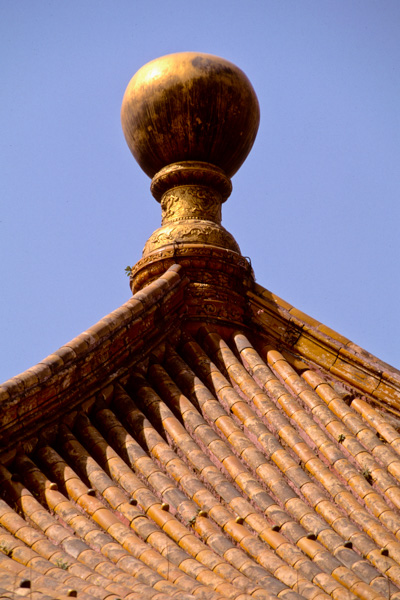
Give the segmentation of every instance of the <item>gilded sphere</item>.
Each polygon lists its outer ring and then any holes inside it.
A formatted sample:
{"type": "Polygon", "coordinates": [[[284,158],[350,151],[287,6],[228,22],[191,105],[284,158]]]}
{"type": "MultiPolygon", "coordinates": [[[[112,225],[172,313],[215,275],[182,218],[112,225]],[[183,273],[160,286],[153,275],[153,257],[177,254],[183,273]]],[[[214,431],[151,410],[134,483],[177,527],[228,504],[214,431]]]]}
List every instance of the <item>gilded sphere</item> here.
{"type": "Polygon", "coordinates": [[[145,173],[152,177],[166,165],[184,161],[204,161],[221,168],[229,178],[240,168],[251,149],[257,133],[260,115],[258,100],[250,81],[238,67],[226,60],[212,55],[193,52],[186,52],[167,55],[147,63],[134,76],[128,85],[122,102],[121,117],[123,131],[130,150],[145,173]]]}

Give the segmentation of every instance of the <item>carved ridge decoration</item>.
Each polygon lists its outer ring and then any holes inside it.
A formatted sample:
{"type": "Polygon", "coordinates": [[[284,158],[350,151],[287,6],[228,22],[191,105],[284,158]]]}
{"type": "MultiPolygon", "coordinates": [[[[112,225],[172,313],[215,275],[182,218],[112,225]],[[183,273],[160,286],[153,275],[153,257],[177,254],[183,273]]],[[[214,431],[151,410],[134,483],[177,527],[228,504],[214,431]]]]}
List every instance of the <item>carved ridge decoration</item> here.
{"type": "Polygon", "coordinates": [[[131,279],[133,279],[144,269],[151,269],[158,276],[165,272],[171,266],[178,261],[182,263],[181,257],[187,256],[188,266],[194,261],[203,270],[207,267],[211,268],[221,268],[219,263],[223,263],[224,273],[237,273],[243,270],[248,276],[253,277],[252,270],[248,260],[240,254],[236,253],[228,252],[224,249],[216,247],[208,247],[204,245],[196,244],[187,244],[183,246],[179,244],[170,244],[157,252],[156,255],[151,255],[145,256],[137,262],[132,271],[131,279]],[[213,267],[213,262],[218,264],[213,267]]]}
{"type": "Polygon", "coordinates": [[[186,290],[186,298],[189,317],[209,316],[213,315],[217,318],[233,318],[235,322],[241,321],[240,315],[244,314],[247,301],[246,291],[253,288],[254,282],[254,277],[251,266],[243,256],[234,252],[214,246],[195,244],[180,245],[176,244],[166,247],[140,260],[132,270],[131,281],[131,288],[134,293],[156,279],[162,276],[165,271],[174,264],[180,264],[184,269],[184,274],[189,280],[189,284],[186,290]]]}
{"type": "Polygon", "coordinates": [[[224,281],[221,281],[219,277],[220,273],[216,273],[214,284],[208,283],[193,283],[189,285],[187,302],[190,307],[190,317],[212,317],[226,320],[240,322],[244,314],[246,302],[244,298],[239,294],[227,289],[224,285],[224,281]]]}
{"type": "Polygon", "coordinates": [[[220,168],[210,164],[188,161],[168,165],[155,175],[152,182],[152,193],[161,204],[162,212],[162,225],[150,236],[143,250],[143,259],[132,269],[131,288],[133,293],[163,274],[166,268],[174,262],[184,267],[189,284],[186,290],[187,317],[197,319],[202,318],[224,320],[231,320],[237,323],[243,322],[246,306],[246,291],[255,283],[251,266],[241,255],[239,246],[233,237],[221,224],[221,206],[231,192],[231,182],[220,168]]]}
{"type": "Polygon", "coordinates": [[[192,186],[174,188],[164,194],[161,201],[162,215],[162,223],[163,225],[173,221],[182,220],[199,219],[221,224],[221,207],[222,199],[220,194],[202,185],[192,186]]]}
{"type": "Polygon", "coordinates": [[[177,221],[172,224],[168,224],[155,231],[151,236],[144,247],[143,254],[145,256],[161,247],[171,244],[182,244],[195,242],[217,246],[228,249],[240,254],[240,249],[233,237],[225,228],[210,221],[196,219],[189,221],[177,221]]]}
{"type": "Polygon", "coordinates": [[[231,303],[229,304],[222,302],[218,302],[208,299],[203,299],[197,304],[193,303],[190,307],[190,318],[210,318],[227,321],[231,324],[231,322],[242,323],[245,310],[245,307],[238,306],[231,303]]]}
{"type": "Polygon", "coordinates": [[[131,288],[135,291],[154,280],[157,272],[162,277],[162,267],[171,260],[183,267],[185,276],[189,281],[185,293],[189,307],[195,296],[190,296],[193,285],[210,282],[210,290],[204,289],[194,310],[216,314],[239,314],[243,303],[234,294],[244,295],[254,284],[254,276],[250,264],[241,256],[239,246],[230,233],[221,225],[221,206],[231,194],[232,188],[231,178],[241,166],[250,151],[257,133],[260,112],[256,95],[246,76],[235,65],[218,57],[196,53],[180,53],[161,58],[142,67],[132,79],[125,93],[121,113],[123,129],[129,147],[141,167],[152,180],[151,193],[162,206],[162,226],[151,235],[143,250],[143,259],[131,272],[131,288]],[[227,292],[222,300],[221,291],[227,292]],[[241,303],[239,309],[235,307],[237,302],[241,303]],[[154,78],[154,67],[158,74],[154,78]]]}
{"type": "Polygon", "coordinates": [[[182,161],[184,162],[175,163],[168,165],[162,169],[153,177],[151,185],[151,194],[160,202],[163,196],[168,190],[181,186],[199,185],[217,191],[221,198],[221,202],[225,202],[231,193],[232,189],[232,185],[230,180],[223,171],[218,167],[209,163],[197,161],[182,161]]]}
{"type": "Polygon", "coordinates": [[[221,168],[205,162],[185,161],[167,165],[153,177],[151,188],[152,194],[161,203],[162,213],[162,226],[151,235],[144,248],[142,256],[146,256],[170,244],[183,244],[198,243],[225,248],[240,254],[240,249],[232,235],[221,226],[221,206],[231,192],[232,184],[221,168]]]}

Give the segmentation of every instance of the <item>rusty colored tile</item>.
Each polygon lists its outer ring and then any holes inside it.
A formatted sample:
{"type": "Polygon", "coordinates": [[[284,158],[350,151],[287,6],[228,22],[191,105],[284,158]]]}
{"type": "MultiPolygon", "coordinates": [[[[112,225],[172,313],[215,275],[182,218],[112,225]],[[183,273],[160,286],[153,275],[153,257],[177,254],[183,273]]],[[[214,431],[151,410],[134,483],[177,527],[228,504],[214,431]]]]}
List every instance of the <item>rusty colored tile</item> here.
{"type": "Polygon", "coordinates": [[[236,523],[233,519],[229,519],[224,526],[224,531],[238,543],[241,543],[243,539],[248,537],[252,537],[247,529],[242,524],[236,523]]]}
{"type": "Polygon", "coordinates": [[[279,360],[275,361],[273,365],[273,370],[277,372],[281,378],[285,381],[288,380],[294,376],[298,377],[296,373],[295,373],[293,369],[283,357],[279,360]]]}
{"type": "Polygon", "coordinates": [[[0,518],[0,522],[2,526],[15,535],[19,530],[27,525],[26,521],[9,507],[8,505],[4,505],[4,511],[0,518]]]}
{"type": "Polygon", "coordinates": [[[295,431],[294,435],[289,437],[285,435],[284,440],[291,445],[290,446],[295,453],[302,461],[304,465],[308,465],[308,461],[315,460],[315,454],[312,450],[306,443],[302,441],[297,444],[297,436],[295,431]]]}
{"type": "Polygon", "coordinates": [[[226,469],[232,478],[232,479],[236,480],[238,476],[245,472],[246,470],[244,466],[236,456],[232,455],[224,459],[223,464],[226,469]]]}
{"type": "Polygon", "coordinates": [[[266,466],[266,459],[263,453],[252,445],[242,451],[241,458],[249,465],[251,469],[258,472],[261,468],[271,468],[266,466]]]}
{"type": "Polygon", "coordinates": [[[254,417],[254,413],[247,403],[239,399],[231,406],[232,413],[244,424],[248,419],[252,419],[254,417]]]}
{"type": "Polygon", "coordinates": [[[322,492],[321,488],[314,483],[309,480],[305,484],[301,486],[301,492],[310,504],[313,507],[317,506],[318,503],[326,499],[326,495],[322,492]]]}
{"type": "Polygon", "coordinates": [[[315,319],[311,317],[305,313],[293,307],[289,308],[289,312],[291,316],[296,318],[313,327],[317,327],[322,324],[321,323],[315,319]]]}
{"type": "Polygon", "coordinates": [[[270,458],[279,468],[285,474],[287,470],[293,468],[297,464],[291,456],[284,450],[281,448],[271,454],[270,458]]]}
{"type": "Polygon", "coordinates": [[[163,527],[163,531],[169,535],[175,542],[180,543],[181,539],[186,537],[188,535],[188,531],[186,527],[181,523],[174,518],[166,523],[163,527]]]}
{"type": "Polygon", "coordinates": [[[276,336],[280,338],[284,337],[289,325],[285,320],[276,313],[265,306],[258,307],[257,305],[252,305],[252,309],[256,320],[261,322],[263,328],[264,328],[276,336]]]}
{"type": "Polygon", "coordinates": [[[82,495],[87,493],[87,486],[79,479],[76,477],[68,479],[65,483],[68,494],[77,502],[82,495]]]}
{"type": "Polygon", "coordinates": [[[60,544],[71,535],[69,531],[64,527],[63,527],[57,523],[50,525],[46,530],[46,536],[56,544],[60,544]]]}
{"type": "Polygon", "coordinates": [[[319,365],[329,370],[334,365],[337,355],[327,346],[325,346],[315,340],[308,334],[302,333],[299,338],[294,344],[293,348],[303,356],[315,362],[319,365]]]}
{"type": "Polygon", "coordinates": [[[247,594],[239,595],[237,590],[234,586],[229,583],[225,582],[221,582],[220,584],[215,586],[215,592],[219,594],[225,598],[232,597],[232,596],[234,592],[236,600],[249,600],[249,596],[247,594]]]}
{"type": "Polygon", "coordinates": [[[241,430],[237,430],[230,434],[228,440],[227,439],[228,444],[234,448],[235,452],[240,457],[244,450],[250,447],[251,443],[248,438],[241,430]]]}
{"type": "MultiPolygon", "coordinates": [[[[24,514],[28,516],[32,516],[36,511],[40,510],[44,511],[41,506],[36,499],[32,496],[28,494],[22,494],[18,499],[18,504],[24,514]]],[[[50,516],[45,512],[46,517],[50,516]]]]}
{"type": "Polygon", "coordinates": [[[365,583],[361,581],[357,581],[354,585],[351,586],[350,591],[354,594],[359,597],[365,598],[365,600],[377,600],[379,597],[378,593],[365,583]]]}
{"type": "Polygon", "coordinates": [[[277,550],[282,544],[287,543],[286,539],[280,532],[274,531],[269,527],[265,527],[259,535],[261,539],[265,540],[274,550],[277,550]]]}
{"type": "Polygon", "coordinates": [[[252,434],[257,435],[258,432],[257,440],[262,447],[264,455],[268,460],[272,454],[276,452],[282,448],[280,441],[272,434],[268,431],[262,423],[260,423],[255,432],[254,428],[249,426],[248,430],[252,434]]]}
{"type": "Polygon", "coordinates": [[[339,355],[334,363],[326,368],[330,368],[331,372],[340,377],[364,391],[371,393],[375,391],[378,386],[379,380],[376,376],[372,375],[360,367],[350,363],[339,355]]]}
{"type": "Polygon", "coordinates": [[[36,542],[44,540],[45,538],[43,534],[35,529],[27,525],[17,529],[15,533],[15,537],[19,539],[29,546],[32,547],[36,542]]]}
{"type": "Polygon", "coordinates": [[[377,389],[374,390],[373,395],[381,400],[385,401],[390,405],[400,409],[400,390],[393,385],[388,382],[381,380],[378,385],[377,389]]]}
{"type": "Polygon", "coordinates": [[[220,580],[215,574],[204,566],[197,562],[192,559],[188,559],[184,562],[187,564],[181,564],[180,567],[183,570],[189,570],[193,578],[203,585],[214,589],[220,580]]]}
{"type": "MultiPolygon", "coordinates": [[[[389,473],[394,477],[395,477],[397,481],[400,481],[400,462],[396,461],[397,462],[391,462],[387,467],[389,473]]],[[[381,456],[378,455],[378,459],[382,459],[381,456]]]]}
{"type": "Polygon", "coordinates": [[[32,558],[36,557],[36,553],[32,549],[25,546],[21,544],[22,545],[15,545],[12,551],[12,558],[17,561],[23,564],[27,565],[32,558]]]}
{"type": "MultiPolygon", "coordinates": [[[[262,299],[270,304],[275,307],[280,307],[286,309],[288,312],[292,307],[293,309],[292,305],[285,301],[275,294],[271,292],[262,286],[257,283],[254,288],[257,294],[262,297],[262,299]]],[[[249,296],[253,298],[253,294],[249,293],[249,296]]]]}
{"type": "Polygon", "coordinates": [[[211,558],[216,556],[211,553],[199,539],[192,534],[186,532],[186,534],[179,538],[179,546],[186,552],[204,564],[210,567],[210,563],[214,564],[211,558]],[[200,553],[202,558],[201,560],[199,557],[200,553]],[[208,557],[208,560],[205,558],[208,557]],[[210,557],[208,556],[210,553],[210,557]]]}
{"type": "Polygon", "coordinates": [[[237,425],[233,422],[231,418],[226,415],[225,415],[217,417],[215,424],[218,428],[224,435],[227,439],[233,432],[237,432],[239,429],[237,425]]]}
{"type": "Polygon", "coordinates": [[[227,550],[231,549],[233,546],[232,542],[225,535],[221,533],[217,533],[213,532],[207,539],[207,545],[215,552],[223,556],[227,550]]]}
{"type": "Polygon", "coordinates": [[[163,427],[175,440],[179,440],[182,435],[186,435],[186,431],[184,428],[175,417],[167,417],[163,422],[163,427]]]}
{"type": "Polygon", "coordinates": [[[328,336],[341,344],[345,346],[349,343],[350,340],[328,327],[322,324],[320,324],[317,328],[320,332],[328,336]]]}
{"type": "Polygon", "coordinates": [[[120,522],[115,515],[109,510],[105,508],[98,508],[92,515],[92,517],[96,523],[98,523],[106,532],[113,525],[114,525],[120,522]]]}

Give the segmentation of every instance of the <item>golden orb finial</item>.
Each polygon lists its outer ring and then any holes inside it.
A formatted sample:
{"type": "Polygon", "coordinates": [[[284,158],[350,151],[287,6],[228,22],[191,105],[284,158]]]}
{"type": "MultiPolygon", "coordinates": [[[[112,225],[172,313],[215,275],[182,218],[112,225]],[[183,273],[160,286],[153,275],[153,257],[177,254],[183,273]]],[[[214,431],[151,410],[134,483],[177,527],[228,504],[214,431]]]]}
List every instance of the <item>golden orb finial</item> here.
{"type": "Polygon", "coordinates": [[[230,179],[241,166],[251,149],[257,133],[260,113],[257,97],[246,75],[236,66],[222,58],[202,53],[188,52],[164,56],[145,65],[132,77],[124,95],[121,112],[122,127],[128,146],[142,169],[152,178],[151,193],[161,203],[162,223],[146,242],[141,260],[135,265],[130,278],[132,291],[137,291],[163,272],[172,264],[184,264],[190,281],[193,303],[202,307],[207,306],[206,297],[215,283],[221,280],[229,293],[234,314],[244,312],[241,291],[254,282],[251,266],[241,255],[239,246],[231,234],[221,225],[221,206],[231,193],[232,185],[230,179]]]}
{"type": "Polygon", "coordinates": [[[130,150],[145,173],[151,177],[168,165],[185,161],[206,162],[221,168],[229,179],[241,166],[251,149],[257,133],[260,113],[257,97],[249,80],[241,70],[229,61],[212,55],[193,52],[185,52],[163,56],[144,65],[134,76],[128,85],[122,103],[121,116],[123,131],[130,150]]]}

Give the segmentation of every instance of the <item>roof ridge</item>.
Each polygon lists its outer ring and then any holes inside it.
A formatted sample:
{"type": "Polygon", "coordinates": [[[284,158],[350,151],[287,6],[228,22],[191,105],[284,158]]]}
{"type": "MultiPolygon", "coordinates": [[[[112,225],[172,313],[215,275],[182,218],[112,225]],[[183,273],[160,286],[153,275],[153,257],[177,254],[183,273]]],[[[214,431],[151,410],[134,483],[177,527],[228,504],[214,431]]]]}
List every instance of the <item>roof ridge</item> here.
{"type": "Polygon", "coordinates": [[[103,387],[116,377],[121,375],[130,356],[137,358],[138,352],[143,345],[143,334],[151,329],[150,337],[159,336],[160,332],[166,333],[180,314],[183,303],[183,290],[186,284],[179,265],[173,265],[156,280],[135,294],[120,307],[110,313],[84,332],[73,339],[29,369],[0,385],[0,402],[2,409],[0,419],[1,436],[0,445],[7,440],[12,433],[26,428],[27,424],[38,419],[38,415],[45,415],[47,423],[54,407],[60,412],[65,401],[69,401],[69,411],[79,399],[96,391],[96,377],[100,368],[102,374],[101,381],[103,387]],[[168,305],[169,311],[165,310],[164,304],[168,305]]]}
{"type": "Polygon", "coordinates": [[[400,409],[400,371],[384,362],[375,356],[360,347],[347,338],[296,308],[257,283],[252,291],[246,292],[250,301],[253,324],[264,329],[266,325],[271,336],[277,338],[282,345],[302,358],[320,366],[327,372],[342,379],[382,405],[387,409],[391,407],[398,416],[400,409]]]}

